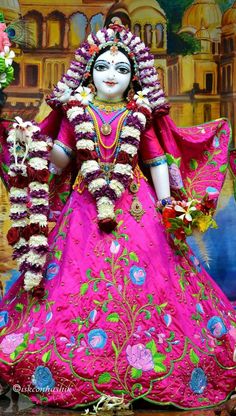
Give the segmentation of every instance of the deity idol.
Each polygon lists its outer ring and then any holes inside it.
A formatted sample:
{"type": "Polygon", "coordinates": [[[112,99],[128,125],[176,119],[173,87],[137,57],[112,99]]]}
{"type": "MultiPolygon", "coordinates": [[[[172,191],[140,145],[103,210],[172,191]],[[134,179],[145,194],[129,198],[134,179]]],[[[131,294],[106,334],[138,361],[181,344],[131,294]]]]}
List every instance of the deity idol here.
{"type": "Polygon", "coordinates": [[[230,130],[227,120],[222,119],[200,126],[178,129],[168,115],[168,104],[158,81],[153,59],[148,49],[139,38],[119,24],[114,24],[91,35],[77,51],[69,69],[47,100],[53,110],[41,124],[24,122],[18,117],[3,144],[2,160],[10,168],[1,171],[10,192],[12,226],[8,234],[8,241],[12,245],[14,258],[18,259],[21,275],[3,299],[0,311],[0,376],[11,385],[18,383],[34,403],[66,407],[82,407],[111,396],[127,404],[142,398],[159,405],[171,404],[183,409],[204,408],[224,402],[235,387],[236,371],[236,325],[235,312],[230,303],[187,246],[186,237],[195,225],[203,229],[207,223],[215,225],[211,216],[224,180],[230,130]],[[56,224],[48,236],[48,220],[53,220],[56,224]]]}

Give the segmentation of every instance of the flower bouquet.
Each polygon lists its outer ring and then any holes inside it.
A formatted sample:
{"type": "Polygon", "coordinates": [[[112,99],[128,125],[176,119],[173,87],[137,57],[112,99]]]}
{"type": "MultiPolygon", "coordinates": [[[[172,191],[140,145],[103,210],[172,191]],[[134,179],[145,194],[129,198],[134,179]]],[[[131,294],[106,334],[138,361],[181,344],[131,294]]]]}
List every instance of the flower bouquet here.
{"type": "MultiPolygon", "coordinates": [[[[216,207],[216,203],[214,199],[210,199],[208,194],[206,194],[201,201],[194,199],[187,201],[179,201],[171,200],[161,209],[163,222],[168,233],[172,235],[174,244],[178,250],[179,253],[184,253],[188,250],[188,246],[186,243],[186,238],[191,235],[196,231],[203,233],[207,231],[210,228],[217,228],[217,224],[213,217],[216,207]]],[[[158,208],[160,211],[160,204],[158,208]]]]}
{"type": "Polygon", "coordinates": [[[6,32],[6,26],[4,22],[2,21],[4,20],[2,14],[0,14],[0,89],[6,88],[13,80],[14,78],[14,70],[12,64],[13,58],[15,57],[15,53],[11,50],[10,49],[11,43],[9,39],[8,35],[6,32]]]}

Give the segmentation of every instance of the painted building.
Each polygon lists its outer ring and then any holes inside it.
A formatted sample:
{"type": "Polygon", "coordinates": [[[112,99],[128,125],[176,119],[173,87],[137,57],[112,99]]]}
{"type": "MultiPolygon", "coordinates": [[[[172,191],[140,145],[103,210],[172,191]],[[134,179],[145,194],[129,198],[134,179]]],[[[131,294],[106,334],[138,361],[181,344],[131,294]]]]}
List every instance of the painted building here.
{"type": "Polygon", "coordinates": [[[222,15],[219,7],[214,0],[194,0],[192,4],[186,10],[183,16],[181,29],[178,33],[187,33],[193,35],[200,43],[200,51],[192,55],[167,57],[168,75],[168,95],[172,106],[171,115],[179,126],[198,124],[224,116],[230,119],[232,124],[235,144],[236,124],[235,117],[236,75],[235,77],[236,42],[236,3],[222,15]]]}
{"type": "Polygon", "coordinates": [[[168,89],[170,100],[173,104],[172,113],[178,125],[187,125],[198,124],[220,117],[219,71],[219,65],[221,37],[221,26],[222,14],[219,7],[214,0],[195,0],[186,10],[183,16],[182,22],[182,26],[179,33],[187,33],[193,35],[200,43],[200,51],[192,55],[182,56],[168,57],[168,89]]]}
{"type": "Polygon", "coordinates": [[[221,91],[221,114],[229,118],[231,121],[233,127],[234,135],[236,134],[236,0],[232,7],[225,12],[222,19],[222,34],[221,51],[220,74],[221,83],[220,87],[221,91]]]}

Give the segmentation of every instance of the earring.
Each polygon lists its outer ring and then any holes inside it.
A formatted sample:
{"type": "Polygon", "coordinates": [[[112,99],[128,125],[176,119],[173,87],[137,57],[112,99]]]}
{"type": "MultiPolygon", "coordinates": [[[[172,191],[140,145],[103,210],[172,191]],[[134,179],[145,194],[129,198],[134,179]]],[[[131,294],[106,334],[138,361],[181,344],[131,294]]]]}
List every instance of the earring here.
{"type": "Polygon", "coordinates": [[[96,89],[93,83],[92,82],[88,84],[88,89],[89,87],[91,91],[94,95],[96,93],[96,89]]]}

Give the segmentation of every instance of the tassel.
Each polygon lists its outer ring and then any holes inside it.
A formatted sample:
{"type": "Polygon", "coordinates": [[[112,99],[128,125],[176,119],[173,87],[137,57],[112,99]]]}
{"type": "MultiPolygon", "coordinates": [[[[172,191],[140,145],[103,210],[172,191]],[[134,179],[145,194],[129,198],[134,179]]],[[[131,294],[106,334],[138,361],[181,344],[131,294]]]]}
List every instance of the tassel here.
{"type": "Polygon", "coordinates": [[[209,269],[211,260],[208,247],[207,247],[205,242],[203,240],[203,234],[196,230],[194,230],[192,234],[199,249],[200,253],[200,259],[206,264],[209,269]]]}

